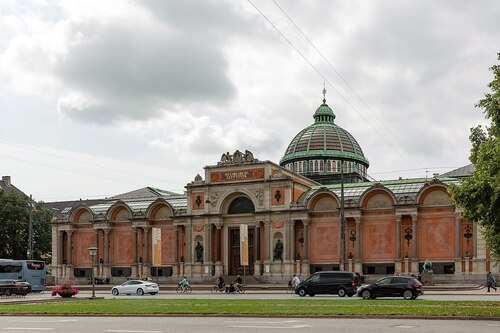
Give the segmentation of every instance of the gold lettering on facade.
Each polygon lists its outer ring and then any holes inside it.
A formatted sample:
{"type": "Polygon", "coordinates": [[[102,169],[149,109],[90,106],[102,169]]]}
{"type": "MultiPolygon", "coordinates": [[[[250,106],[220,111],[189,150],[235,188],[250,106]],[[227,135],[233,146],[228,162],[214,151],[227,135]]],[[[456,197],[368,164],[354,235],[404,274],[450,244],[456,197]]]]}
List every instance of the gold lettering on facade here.
{"type": "Polygon", "coordinates": [[[223,174],[223,179],[226,180],[241,179],[250,178],[253,176],[253,172],[251,171],[240,171],[236,172],[227,172],[223,174]]]}

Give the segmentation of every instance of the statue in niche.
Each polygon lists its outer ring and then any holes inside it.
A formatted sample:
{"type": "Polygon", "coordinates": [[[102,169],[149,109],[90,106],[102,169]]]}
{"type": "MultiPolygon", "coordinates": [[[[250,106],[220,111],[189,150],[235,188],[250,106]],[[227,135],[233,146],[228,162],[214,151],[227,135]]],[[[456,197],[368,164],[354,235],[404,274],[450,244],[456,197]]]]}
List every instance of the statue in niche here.
{"type": "Polygon", "coordinates": [[[277,261],[278,260],[283,261],[282,257],[283,249],[283,243],[278,239],[274,249],[274,252],[273,261],[277,261]]]}
{"type": "Polygon", "coordinates": [[[203,262],[203,247],[198,240],[196,247],[195,248],[196,258],[196,262],[203,262]]]}
{"type": "Polygon", "coordinates": [[[433,273],[432,264],[430,260],[426,259],[423,265],[423,273],[433,273]]]}

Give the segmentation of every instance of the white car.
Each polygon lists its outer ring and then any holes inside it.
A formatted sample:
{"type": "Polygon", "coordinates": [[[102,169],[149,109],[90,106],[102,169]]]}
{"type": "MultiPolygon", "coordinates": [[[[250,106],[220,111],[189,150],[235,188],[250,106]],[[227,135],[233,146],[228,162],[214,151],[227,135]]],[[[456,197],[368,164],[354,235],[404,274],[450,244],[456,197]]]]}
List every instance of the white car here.
{"type": "Polygon", "coordinates": [[[140,296],[146,293],[150,293],[148,294],[154,295],[159,292],[159,287],[156,283],[148,281],[138,280],[128,280],[122,284],[112,287],[111,291],[114,296],[121,294],[131,295],[132,294],[136,294],[140,296]]]}

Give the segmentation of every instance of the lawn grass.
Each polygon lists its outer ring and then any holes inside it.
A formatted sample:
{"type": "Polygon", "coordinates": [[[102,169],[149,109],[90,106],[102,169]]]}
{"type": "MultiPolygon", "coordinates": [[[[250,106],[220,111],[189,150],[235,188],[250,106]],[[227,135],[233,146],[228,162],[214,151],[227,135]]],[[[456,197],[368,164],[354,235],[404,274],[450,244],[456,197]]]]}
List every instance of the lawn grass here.
{"type": "Polygon", "coordinates": [[[162,315],[224,315],[289,316],[389,316],[428,317],[470,317],[500,319],[500,303],[493,301],[437,301],[417,300],[413,301],[397,300],[377,300],[351,301],[316,299],[308,299],[265,300],[205,299],[76,299],[69,301],[16,304],[1,304],[0,309],[0,314],[9,315],[15,314],[78,315],[145,315],[149,314],[162,315]]]}

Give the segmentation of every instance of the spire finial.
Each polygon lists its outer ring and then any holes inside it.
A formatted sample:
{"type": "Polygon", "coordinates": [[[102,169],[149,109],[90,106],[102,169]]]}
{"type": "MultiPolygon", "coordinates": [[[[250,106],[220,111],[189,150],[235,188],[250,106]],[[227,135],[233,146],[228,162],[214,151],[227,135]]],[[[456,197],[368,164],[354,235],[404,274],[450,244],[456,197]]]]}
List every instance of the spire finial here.
{"type": "Polygon", "coordinates": [[[325,80],[324,82],[324,88],[322,92],[324,97],[323,100],[323,104],[327,103],[326,102],[326,91],[327,93],[325,85],[325,80]]]}

